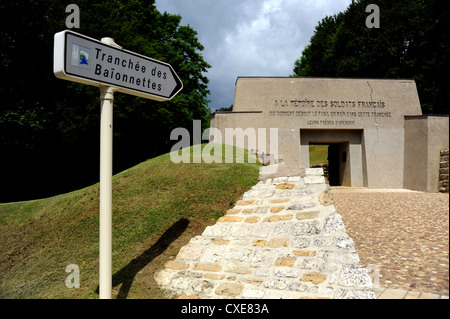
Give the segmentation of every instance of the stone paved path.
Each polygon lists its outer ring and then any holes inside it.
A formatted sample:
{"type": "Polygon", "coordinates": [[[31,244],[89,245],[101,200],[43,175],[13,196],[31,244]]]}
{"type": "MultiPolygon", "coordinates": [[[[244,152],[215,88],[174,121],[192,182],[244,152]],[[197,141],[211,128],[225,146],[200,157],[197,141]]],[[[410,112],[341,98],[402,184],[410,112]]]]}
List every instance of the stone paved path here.
{"type": "MultiPolygon", "coordinates": [[[[407,298],[411,298],[420,294],[419,298],[428,297],[449,296],[449,194],[428,193],[399,190],[377,190],[331,187],[330,194],[337,211],[341,214],[348,234],[355,241],[355,247],[363,266],[370,268],[376,266],[379,270],[379,283],[381,287],[388,288],[383,295],[393,290],[399,290],[396,295],[400,296],[408,291],[407,298]]],[[[378,295],[377,288],[374,292],[378,295]]]]}
{"type": "Polygon", "coordinates": [[[212,226],[207,227],[201,236],[194,237],[187,245],[181,248],[175,260],[167,262],[164,269],[154,275],[156,280],[172,297],[207,298],[250,298],[255,299],[294,298],[376,298],[369,273],[361,264],[352,239],[347,235],[341,215],[337,213],[333,205],[324,206],[323,195],[328,190],[321,169],[306,169],[306,176],[279,177],[260,182],[242,196],[241,200],[212,226]]]}
{"type": "Polygon", "coordinates": [[[378,300],[379,299],[449,299],[449,295],[442,295],[433,293],[416,291],[401,289],[397,289],[381,287],[379,288],[373,288],[378,300]]]}

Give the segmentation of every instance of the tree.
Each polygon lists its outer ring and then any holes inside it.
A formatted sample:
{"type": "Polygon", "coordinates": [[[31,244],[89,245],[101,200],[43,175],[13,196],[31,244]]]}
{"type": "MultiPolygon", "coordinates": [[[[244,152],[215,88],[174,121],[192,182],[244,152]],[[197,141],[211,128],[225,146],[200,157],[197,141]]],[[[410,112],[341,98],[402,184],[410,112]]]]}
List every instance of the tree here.
{"type": "Polygon", "coordinates": [[[223,107],[216,110],[216,112],[231,112],[233,109],[233,105],[228,106],[230,107],[223,107]]]}
{"type": "Polygon", "coordinates": [[[307,76],[315,74],[322,76],[332,76],[335,72],[335,60],[333,54],[333,46],[335,41],[334,37],[343,15],[339,14],[332,17],[325,17],[316,28],[315,33],[308,46],[303,50],[301,58],[295,62],[294,74],[298,76],[307,76]]]}
{"type": "MultiPolygon", "coordinates": [[[[0,164],[3,172],[1,178],[0,201],[20,200],[52,195],[89,185],[98,181],[99,164],[99,88],[56,79],[53,73],[53,34],[66,29],[66,5],[56,0],[13,0],[0,3],[2,27],[0,31],[0,164]]],[[[199,53],[204,49],[197,39],[197,33],[190,26],[180,26],[181,16],[158,12],[153,1],[135,0],[80,0],[76,2],[80,9],[80,28],[73,31],[95,38],[111,37],[124,48],[171,64],[184,84],[183,90],[171,101],[162,103],[117,93],[114,104],[114,173],[118,172],[147,159],[166,152],[171,149],[170,132],[175,127],[192,128],[192,119],[201,119],[206,128],[209,122],[208,79],[204,75],[210,66],[199,53]]]]}
{"type": "Polygon", "coordinates": [[[447,2],[435,0],[426,1],[420,0],[379,1],[367,0],[353,1],[345,11],[331,17],[325,17],[316,28],[308,46],[303,50],[301,58],[294,63],[294,76],[364,77],[385,78],[411,78],[416,81],[421,101],[422,109],[425,114],[448,114],[449,86],[450,82],[448,65],[449,59],[449,48],[448,31],[449,25],[448,6],[447,2]],[[368,5],[374,3],[379,6],[381,23],[380,28],[367,28],[365,22],[368,15],[365,10],[368,5]]]}

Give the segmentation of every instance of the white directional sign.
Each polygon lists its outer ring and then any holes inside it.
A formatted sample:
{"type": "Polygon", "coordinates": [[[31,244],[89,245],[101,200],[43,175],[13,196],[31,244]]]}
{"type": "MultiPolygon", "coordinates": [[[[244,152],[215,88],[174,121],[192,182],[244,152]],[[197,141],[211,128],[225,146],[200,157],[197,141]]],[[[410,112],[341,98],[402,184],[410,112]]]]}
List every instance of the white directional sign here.
{"type": "Polygon", "coordinates": [[[169,64],[159,61],[119,48],[114,47],[75,32],[66,30],[55,34],[54,41],[54,74],[59,78],[96,86],[105,85],[114,87],[116,91],[160,101],[170,100],[182,89],[183,85],[177,75],[169,64]]]}
{"type": "Polygon", "coordinates": [[[183,87],[182,83],[170,65],[123,49],[110,38],[103,38],[99,41],[71,31],[65,30],[54,35],[54,74],[59,78],[67,80],[100,87],[101,116],[100,121],[100,211],[99,272],[99,298],[104,299],[110,299],[112,288],[112,155],[113,133],[113,108],[114,92],[121,92],[159,101],[171,100],[183,87]]]}

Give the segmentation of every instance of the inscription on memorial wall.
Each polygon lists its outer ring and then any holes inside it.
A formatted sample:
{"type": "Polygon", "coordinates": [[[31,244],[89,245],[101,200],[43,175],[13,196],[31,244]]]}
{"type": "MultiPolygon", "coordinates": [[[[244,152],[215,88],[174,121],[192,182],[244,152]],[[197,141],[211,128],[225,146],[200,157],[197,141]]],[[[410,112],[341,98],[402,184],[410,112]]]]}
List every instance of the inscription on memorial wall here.
{"type": "Polygon", "coordinates": [[[291,100],[283,99],[279,100],[275,100],[273,104],[273,109],[269,111],[269,116],[274,117],[300,117],[306,119],[306,125],[322,125],[331,126],[336,125],[355,126],[358,119],[366,118],[372,118],[377,121],[383,118],[391,118],[392,116],[385,101],[381,100],[376,101],[328,100],[290,99],[291,100]]]}

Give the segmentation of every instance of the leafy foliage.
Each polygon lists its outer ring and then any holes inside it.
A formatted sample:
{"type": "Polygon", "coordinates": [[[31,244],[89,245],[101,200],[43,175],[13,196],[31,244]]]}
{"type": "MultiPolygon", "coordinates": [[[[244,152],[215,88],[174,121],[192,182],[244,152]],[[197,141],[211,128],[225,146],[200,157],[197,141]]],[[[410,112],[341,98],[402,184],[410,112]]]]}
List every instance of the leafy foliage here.
{"type": "Polygon", "coordinates": [[[351,3],[346,11],[330,17],[326,17],[319,23],[309,44],[304,50],[300,59],[295,62],[294,71],[295,76],[363,77],[386,78],[413,78],[416,82],[424,114],[448,114],[448,102],[450,97],[448,88],[450,83],[449,72],[449,41],[448,37],[449,21],[448,3],[444,1],[402,0],[397,1],[379,0],[358,0],[351,3]],[[367,28],[365,22],[370,13],[366,13],[366,6],[373,3],[380,7],[380,28],[367,28]]]}
{"type": "MultiPolygon", "coordinates": [[[[34,198],[63,192],[98,182],[99,150],[99,88],[56,79],[53,73],[53,34],[66,29],[66,5],[56,0],[22,0],[1,2],[0,57],[0,163],[3,170],[0,194],[0,201],[20,200],[34,198]],[[42,180],[48,181],[42,186],[42,180]]],[[[170,133],[174,127],[192,128],[192,119],[201,119],[205,128],[209,125],[208,90],[208,80],[205,74],[210,66],[201,55],[203,47],[198,41],[196,31],[188,26],[180,26],[181,16],[158,12],[153,1],[135,0],[80,0],[76,2],[80,9],[80,28],[75,31],[93,38],[111,37],[124,48],[171,64],[183,82],[184,88],[173,100],[163,103],[121,94],[115,94],[114,111],[114,171],[118,172],[144,160],[167,152],[171,148],[170,133]]]]}

